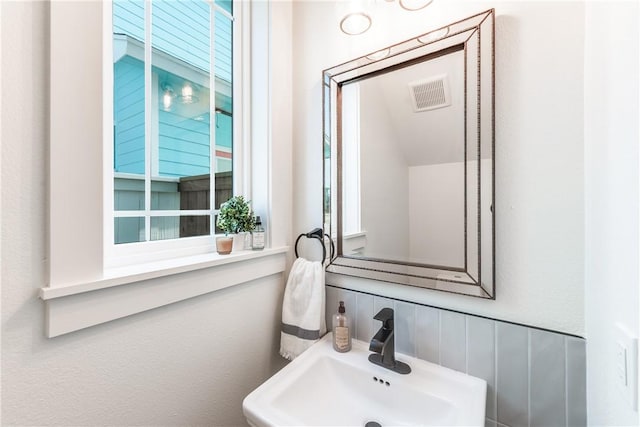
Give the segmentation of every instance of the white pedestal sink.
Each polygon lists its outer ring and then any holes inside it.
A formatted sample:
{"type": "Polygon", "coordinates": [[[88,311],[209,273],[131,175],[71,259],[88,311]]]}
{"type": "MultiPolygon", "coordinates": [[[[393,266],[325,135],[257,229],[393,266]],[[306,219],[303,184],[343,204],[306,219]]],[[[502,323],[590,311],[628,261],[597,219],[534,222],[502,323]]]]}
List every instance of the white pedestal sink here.
{"type": "Polygon", "coordinates": [[[346,354],[333,351],[330,332],[325,337],[247,396],[243,403],[243,411],[249,423],[255,427],[278,426],[364,426],[371,422],[370,426],[485,426],[486,381],[418,359],[398,354],[397,359],[409,364],[412,370],[410,374],[402,375],[371,363],[367,359],[369,353],[367,343],[353,340],[353,349],[346,354]]]}

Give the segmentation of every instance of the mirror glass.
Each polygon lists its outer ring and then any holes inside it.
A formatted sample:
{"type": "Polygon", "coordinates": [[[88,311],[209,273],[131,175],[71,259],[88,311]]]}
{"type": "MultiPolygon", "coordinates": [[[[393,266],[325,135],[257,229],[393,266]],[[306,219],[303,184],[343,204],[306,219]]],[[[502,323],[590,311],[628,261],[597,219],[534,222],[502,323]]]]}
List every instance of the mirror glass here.
{"type": "Polygon", "coordinates": [[[494,98],[494,11],[490,10],[324,71],[324,83],[325,229],[337,243],[336,255],[326,271],[487,298],[494,298],[494,98]]]}

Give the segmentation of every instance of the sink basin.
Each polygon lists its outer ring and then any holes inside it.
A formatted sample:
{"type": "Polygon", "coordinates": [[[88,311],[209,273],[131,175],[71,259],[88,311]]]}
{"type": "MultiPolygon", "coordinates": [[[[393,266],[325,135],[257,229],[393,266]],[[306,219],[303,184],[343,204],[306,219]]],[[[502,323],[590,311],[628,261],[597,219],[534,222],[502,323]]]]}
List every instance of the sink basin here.
{"type": "Polygon", "coordinates": [[[485,426],[486,381],[444,367],[398,353],[395,358],[409,364],[412,370],[410,374],[402,375],[373,364],[367,360],[369,354],[368,343],[354,340],[352,350],[346,354],[333,351],[330,332],[325,337],[248,395],[243,402],[243,410],[248,422],[255,427],[278,426],[364,426],[371,422],[381,426],[421,425],[426,426],[485,426]]]}

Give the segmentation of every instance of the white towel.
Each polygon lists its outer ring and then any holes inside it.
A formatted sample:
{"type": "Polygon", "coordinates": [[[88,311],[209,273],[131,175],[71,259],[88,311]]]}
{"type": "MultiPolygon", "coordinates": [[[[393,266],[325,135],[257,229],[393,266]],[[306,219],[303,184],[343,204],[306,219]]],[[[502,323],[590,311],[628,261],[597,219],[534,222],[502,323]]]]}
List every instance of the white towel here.
{"type": "Polygon", "coordinates": [[[284,293],[282,315],[282,325],[280,354],[285,358],[291,360],[298,356],[313,344],[326,333],[324,269],[322,263],[318,261],[314,262],[298,257],[293,264],[290,272],[284,293]]]}

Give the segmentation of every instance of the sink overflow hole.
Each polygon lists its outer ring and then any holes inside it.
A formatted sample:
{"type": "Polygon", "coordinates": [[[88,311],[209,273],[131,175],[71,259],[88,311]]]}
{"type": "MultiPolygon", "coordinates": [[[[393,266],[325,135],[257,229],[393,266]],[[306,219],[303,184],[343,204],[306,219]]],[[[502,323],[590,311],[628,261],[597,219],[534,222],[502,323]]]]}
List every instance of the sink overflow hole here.
{"type": "Polygon", "coordinates": [[[365,427],[381,427],[383,426],[379,423],[374,421],[370,421],[365,424],[365,427]]]}

